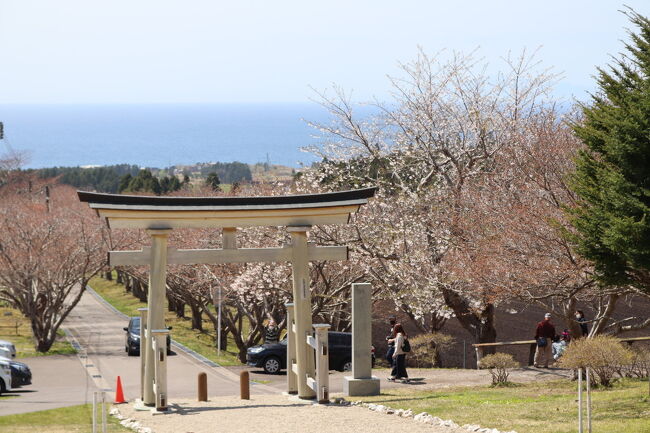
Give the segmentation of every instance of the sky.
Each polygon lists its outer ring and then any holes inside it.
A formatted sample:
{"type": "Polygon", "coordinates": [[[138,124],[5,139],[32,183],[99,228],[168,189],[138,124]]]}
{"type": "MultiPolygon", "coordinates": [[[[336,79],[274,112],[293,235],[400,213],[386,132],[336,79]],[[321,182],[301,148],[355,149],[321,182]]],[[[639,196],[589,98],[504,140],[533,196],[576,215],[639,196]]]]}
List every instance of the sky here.
{"type": "Polygon", "coordinates": [[[479,50],[479,55],[495,69],[509,52],[533,51],[540,47],[537,58],[564,77],[556,91],[561,96],[582,99],[594,88],[593,76],[596,66],[606,65],[611,56],[621,51],[629,23],[620,11],[624,4],[650,16],[650,3],[646,0],[499,1],[377,0],[277,1],[259,0],[113,0],[100,2],[91,0],[0,0],[0,103],[72,104],[77,103],[304,103],[314,96],[312,88],[322,90],[336,83],[359,99],[384,98],[390,89],[386,75],[399,75],[398,64],[414,59],[420,46],[426,53],[479,50]]]}

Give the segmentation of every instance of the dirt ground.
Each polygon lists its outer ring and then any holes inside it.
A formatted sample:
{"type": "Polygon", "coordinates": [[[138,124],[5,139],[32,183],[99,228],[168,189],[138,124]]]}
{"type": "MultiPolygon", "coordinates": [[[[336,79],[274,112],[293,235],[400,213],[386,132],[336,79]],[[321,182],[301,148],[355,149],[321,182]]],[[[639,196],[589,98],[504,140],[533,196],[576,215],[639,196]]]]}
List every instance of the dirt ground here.
{"type": "MultiPolygon", "coordinates": [[[[382,380],[381,389],[399,388],[407,386],[417,390],[441,389],[458,386],[466,386],[489,385],[491,381],[490,371],[484,370],[456,369],[423,369],[409,368],[408,373],[411,381],[408,385],[397,382],[386,381],[391,371],[387,369],[373,369],[373,374],[382,380]]],[[[518,383],[524,383],[543,380],[554,380],[571,377],[571,371],[553,368],[545,369],[540,369],[532,367],[525,368],[513,369],[510,375],[510,381],[518,383]]],[[[281,391],[286,391],[286,375],[284,371],[280,374],[273,375],[267,374],[261,369],[242,366],[226,367],[238,375],[240,371],[249,370],[251,379],[265,384],[281,391]]],[[[347,372],[340,372],[330,371],[330,393],[335,394],[343,391],[343,377],[351,374],[347,372]]]]}
{"type": "Polygon", "coordinates": [[[251,400],[241,400],[236,397],[216,397],[207,402],[197,402],[193,400],[178,400],[173,404],[169,413],[162,415],[153,415],[149,412],[133,410],[133,405],[121,405],[117,408],[123,416],[137,420],[142,426],[151,428],[154,433],[210,433],[217,432],[240,433],[268,432],[297,433],[328,433],[375,431],[375,426],[381,425],[381,431],[407,431],[411,433],[468,433],[464,429],[430,425],[417,422],[413,419],[377,413],[361,407],[334,405],[317,405],[303,402],[294,397],[282,395],[259,395],[251,396],[251,400]]]}
{"type": "MultiPolygon", "coordinates": [[[[256,395],[253,386],[251,400],[241,400],[236,396],[224,396],[212,397],[209,402],[198,402],[193,399],[173,399],[170,405],[171,410],[167,414],[153,415],[147,411],[136,411],[131,404],[117,406],[121,415],[139,422],[141,426],[151,428],[154,433],[187,433],[230,432],[234,433],[271,432],[330,433],[346,431],[352,432],[373,430],[368,426],[381,425],[381,430],[394,431],[408,431],[412,433],[460,433],[468,430],[420,423],[413,419],[377,413],[361,407],[334,405],[316,405],[280,393],[286,387],[286,375],[268,375],[254,368],[251,372],[251,379],[279,390],[277,395],[256,395]]],[[[381,389],[408,387],[415,391],[463,386],[477,386],[491,384],[491,376],[487,370],[439,369],[408,369],[411,384],[393,383],[386,380],[390,372],[388,369],[374,369],[373,374],[382,379],[381,389]]],[[[570,371],[552,368],[548,369],[523,368],[512,371],[510,381],[521,383],[544,380],[554,380],[569,377],[570,371]]],[[[343,376],[347,373],[332,372],[330,376],[331,397],[341,396],[343,376]]],[[[231,371],[236,372],[246,369],[245,367],[228,367],[231,371]]]]}

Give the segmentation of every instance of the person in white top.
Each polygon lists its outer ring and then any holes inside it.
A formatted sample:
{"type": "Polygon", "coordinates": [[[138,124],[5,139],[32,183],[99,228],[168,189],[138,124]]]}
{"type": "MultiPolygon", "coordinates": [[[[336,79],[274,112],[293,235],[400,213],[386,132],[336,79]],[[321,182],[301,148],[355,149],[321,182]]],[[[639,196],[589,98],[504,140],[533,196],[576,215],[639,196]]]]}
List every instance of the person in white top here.
{"type": "Polygon", "coordinates": [[[393,338],[388,340],[390,343],[394,343],[395,349],[393,356],[393,368],[390,376],[388,380],[392,381],[401,379],[405,383],[409,382],[408,376],[405,365],[406,364],[405,360],[406,354],[403,349],[404,343],[408,337],[401,324],[397,323],[393,328],[393,338]]]}

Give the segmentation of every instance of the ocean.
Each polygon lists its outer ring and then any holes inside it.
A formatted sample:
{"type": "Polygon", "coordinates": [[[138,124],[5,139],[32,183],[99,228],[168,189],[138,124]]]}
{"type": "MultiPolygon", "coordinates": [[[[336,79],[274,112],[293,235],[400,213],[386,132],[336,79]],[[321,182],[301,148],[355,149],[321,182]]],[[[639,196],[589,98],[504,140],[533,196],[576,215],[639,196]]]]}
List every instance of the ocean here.
{"type": "Polygon", "coordinates": [[[246,163],[267,162],[293,167],[307,165],[316,160],[316,156],[300,151],[301,147],[317,144],[318,140],[312,137],[318,133],[301,119],[328,123],[328,114],[321,106],[314,104],[261,104],[257,105],[195,104],[115,105],[0,105],[0,121],[4,124],[5,140],[0,142],[0,153],[4,152],[6,143],[17,151],[28,152],[27,168],[121,164],[126,163],[150,167],[162,167],[203,162],[227,162],[238,161],[246,163]]]}

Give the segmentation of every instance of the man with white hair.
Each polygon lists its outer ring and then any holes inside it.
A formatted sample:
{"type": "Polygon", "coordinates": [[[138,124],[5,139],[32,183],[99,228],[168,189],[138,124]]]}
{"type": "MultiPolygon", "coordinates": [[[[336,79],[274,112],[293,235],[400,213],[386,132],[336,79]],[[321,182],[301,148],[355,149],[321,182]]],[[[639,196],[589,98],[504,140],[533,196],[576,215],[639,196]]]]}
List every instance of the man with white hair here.
{"type": "Polygon", "coordinates": [[[552,351],[552,342],[555,335],[555,328],[551,322],[551,314],[546,312],[544,320],[538,323],[535,336],[536,344],[536,350],[534,360],[534,366],[540,368],[543,363],[544,368],[548,368],[549,362],[553,362],[552,351]]]}

